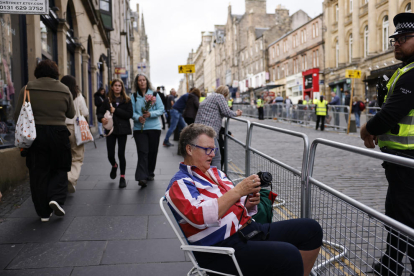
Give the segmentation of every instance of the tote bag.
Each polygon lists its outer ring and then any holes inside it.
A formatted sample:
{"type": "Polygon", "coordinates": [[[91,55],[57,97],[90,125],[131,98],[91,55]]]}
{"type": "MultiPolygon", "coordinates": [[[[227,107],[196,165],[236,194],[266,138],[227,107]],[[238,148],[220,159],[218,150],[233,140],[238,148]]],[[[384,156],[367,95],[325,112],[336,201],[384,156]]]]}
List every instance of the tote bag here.
{"type": "MultiPolygon", "coordinates": [[[[104,115],[104,118],[107,119],[108,123],[102,126],[107,130],[109,130],[109,133],[104,135],[105,136],[110,136],[113,131],[113,116],[112,114],[108,109],[104,115]]],[[[110,107],[112,107],[112,105],[110,102],[110,107]]]]}
{"type": "Polygon", "coordinates": [[[89,128],[89,125],[84,116],[80,114],[79,107],[77,106],[75,107],[76,111],[76,121],[74,125],[76,141],[76,144],[79,146],[86,143],[90,142],[94,140],[89,128]]]}
{"type": "Polygon", "coordinates": [[[28,90],[26,90],[26,85],[24,92],[23,104],[20,112],[18,120],[16,125],[15,136],[15,146],[21,148],[29,148],[32,144],[36,137],[36,131],[34,117],[30,100],[30,94],[28,90]],[[26,103],[26,96],[28,101],[26,103]]]}

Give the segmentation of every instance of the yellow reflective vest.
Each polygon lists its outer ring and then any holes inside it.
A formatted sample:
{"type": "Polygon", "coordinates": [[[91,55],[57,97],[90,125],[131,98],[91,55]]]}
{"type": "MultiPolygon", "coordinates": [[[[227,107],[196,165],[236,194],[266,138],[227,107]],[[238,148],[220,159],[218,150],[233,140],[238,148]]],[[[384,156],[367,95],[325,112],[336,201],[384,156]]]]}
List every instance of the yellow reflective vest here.
{"type": "Polygon", "coordinates": [[[233,104],[233,101],[231,100],[228,101],[228,106],[231,108],[233,104]]]}
{"type": "Polygon", "coordinates": [[[305,100],[304,99],[302,104],[304,105],[307,105],[307,101],[305,100]]]}
{"type": "Polygon", "coordinates": [[[316,104],[316,115],[319,116],[326,116],[327,114],[327,102],[328,101],[324,100],[323,101],[317,100],[315,104],[316,104]]]}
{"type": "Polygon", "coordinates": [[[257,108],[263,107],[263,104],[264,106],[263,100],[259,99],[257,101],[257,108]]]}
{"type": "Polygon", "coordinates": [[[200,103],[204,101],[206,98],[207,97],[200,97],[199,101],[200,103]]]}
{"type": "MultiPolygon", "coordinates": [[[[385,147],[398,150],[414,150],[414,109],[412,109],[406,116],[402,118],[398,124],[399,126],[399,134],[392,134],[390,129],[387,133],[378,136],[378,144],[380,148],[385,147]]],[[[397,70],[387,84],[388,92],[384,100],[386,105],[387,98],[391,96],[398,81],[401,76],[405,73],[409,71],[414,68],[414,62],[402,68],[397,70]]]]}

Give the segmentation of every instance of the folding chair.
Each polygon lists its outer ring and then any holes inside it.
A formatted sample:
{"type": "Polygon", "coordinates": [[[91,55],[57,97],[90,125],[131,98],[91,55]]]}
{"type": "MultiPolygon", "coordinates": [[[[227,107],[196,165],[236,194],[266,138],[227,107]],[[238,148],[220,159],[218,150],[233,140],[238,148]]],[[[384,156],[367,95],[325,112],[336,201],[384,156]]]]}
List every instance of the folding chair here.
{"type": "Polygon", "coordinates": [[[203,268],[199,266],[193,254],[193,251],[198,252],[221,254],[227,255],[231,257],[238,272],[238,275],[243,276],[243,275],[236,259],[235,255],[235,251],[233,248],[227,247],[200,246],[188,245],[188,241],[185,237],[184,233],[182,231],[181,226],[180,229],[184,236],[186,242],[184,242],[169,216],[165,210],[163,202],[168,202],[167,201],[164,195],[159,201],[161,209],[166,218],[180,242],[181,244],[180,248],[183,250],[190,259],[194,266],[188,273],[187,276],[196,275],[203,276],[207,272],[228,276],[236,276],[231,274],[227,274],[203,268]]]}

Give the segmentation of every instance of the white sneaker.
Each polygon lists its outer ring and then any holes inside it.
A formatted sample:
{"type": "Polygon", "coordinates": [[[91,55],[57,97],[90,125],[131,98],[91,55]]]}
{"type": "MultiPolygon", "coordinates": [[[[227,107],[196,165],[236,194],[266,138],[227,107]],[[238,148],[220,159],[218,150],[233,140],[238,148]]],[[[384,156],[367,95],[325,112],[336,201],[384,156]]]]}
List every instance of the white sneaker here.
{"type": "Polygon", "coordinates": [[[61,208],[61,206],[55,201],[51,201],[50,200],[49,205],[54,211],[55,215],[60,216],[64,216],[65,214],[65,212],[63,208],[61,208]]]}
{"type": "Polygon", "coordinates": [[[53,214],[52,212],[50,215],[50,217],[46,218],[41,218],[41,222],[48,222],[50,218],[53,214]]]}

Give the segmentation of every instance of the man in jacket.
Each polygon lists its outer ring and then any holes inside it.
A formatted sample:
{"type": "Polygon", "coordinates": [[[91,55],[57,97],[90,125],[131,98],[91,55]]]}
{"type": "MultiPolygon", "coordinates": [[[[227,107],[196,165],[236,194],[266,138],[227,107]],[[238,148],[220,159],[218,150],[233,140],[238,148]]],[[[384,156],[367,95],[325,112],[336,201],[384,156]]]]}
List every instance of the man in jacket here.
{"type": "Polygon", "coordinates": [[[165,108],[167,115],[167,122],[169,128],[170,126],[170,121],[171,117],[170,115],[170,111],[175,102],[176,91],[173,87],[170,92],[170,95],[167,96],[166,101],[165,108]]]}
{"type": "MultiPolygon", "coordinates": [[[[174,145],[169,142],[169,138],[175,130],[178,125],[180,131],[187,125],[184,120],[182,116],[183,113],[188,99],[189,93],[186,93],[179,98],[172,107],[170,111],[170,117],[171,115],[170,123],[171,123],[167,133],[164,140],[163,145],[164,146],[169,147],[174,145]]],[[[191,88],[190,92],[190,94],[192,90],[191,88]]]]}
{"type": "MultiPolygon", "coordinates": [[[[395,46],[394,51],[395,58],[402,61],[404,67],[397,70],[387,84],[388,92],[381,110],[366,124],[361,127],[360,135],[366,147],[374,148],[377,143],[381,150],[387,153],[414,159],[414,136],[409,135],[414,132],[414,84],[412,80],[414,76],[414,34],[414,13],[403,13],[395,16],[394,23],[396,30],[391,37],[390,43],[395,46]]],[[[385,214],[390,217],[414,229],[414,190],[413,185],[414,169],[384,161],[385,174],[389,183],[385,205],[385,214]]],[[[387,250],[378,263],[373,264],[374,272],[378,275],[401,275],[404,266],[401,262],[406,251],[410,259],[412,269],[411,276],[414,271],[414,250],[412,242],[407,243],[405,239],[401,239],[399,233],[390,230],[387,239],[387,250]]]]}

